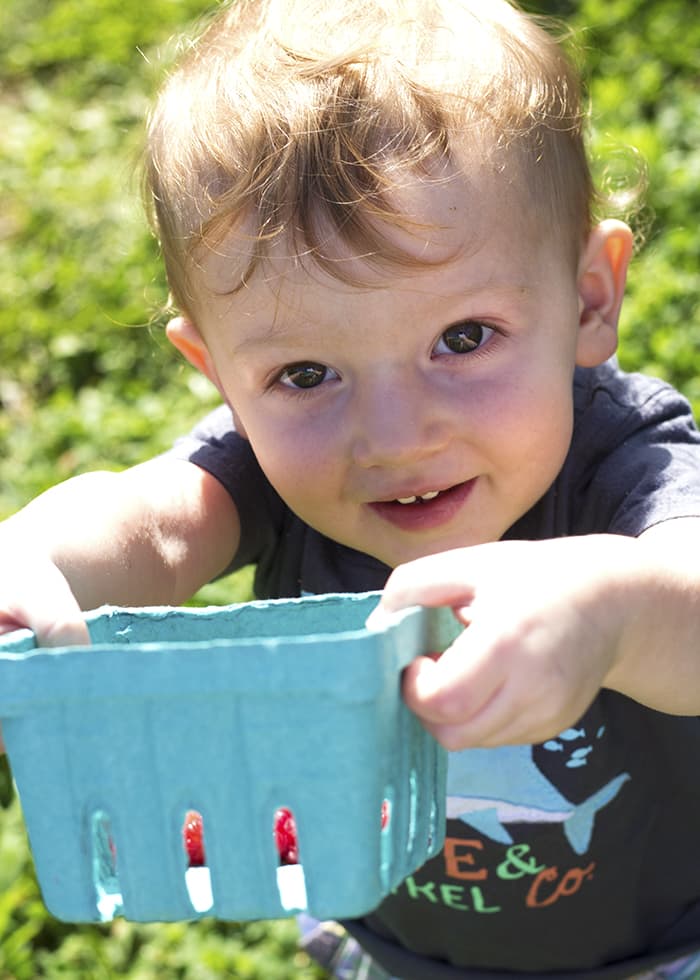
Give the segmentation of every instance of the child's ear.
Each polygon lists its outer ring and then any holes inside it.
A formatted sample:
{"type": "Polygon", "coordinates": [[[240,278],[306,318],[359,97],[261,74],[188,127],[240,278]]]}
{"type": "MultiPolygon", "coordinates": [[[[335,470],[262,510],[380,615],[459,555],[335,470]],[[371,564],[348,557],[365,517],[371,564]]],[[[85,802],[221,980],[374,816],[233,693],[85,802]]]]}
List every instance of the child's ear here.
{"type": "Polygon", "coordinates": [[[166,327],[166,335],[170,341],[193,367],[207,377],[223,395],[217,372],[205,342],[195,324],[185,317],[179,316],[169,321],[166,327]]]}
{"type": "Polygon", "coordinates": [[[170,320],[166,327],[166,335],[170,341],[194,368],[203,374],[212,382],[231,409],[233,415],[236,430],[243,438],[247,438],[245,430],[236,412],[227,397],[206,344],[195,324],[187,318],[179,316],[170,320]]]}
{"type": "Polygon", "coordinates": [[[602,363],[614,353],[617,347],[617,327],[625,290],[627,271],[633,248],[633,236],[629,227],[621,221],[609,219],[594,227],[589,237],[579,265],[578,284],[580,315],[577,354],[577,364],[584,367],[591,367],[602,363]]]}

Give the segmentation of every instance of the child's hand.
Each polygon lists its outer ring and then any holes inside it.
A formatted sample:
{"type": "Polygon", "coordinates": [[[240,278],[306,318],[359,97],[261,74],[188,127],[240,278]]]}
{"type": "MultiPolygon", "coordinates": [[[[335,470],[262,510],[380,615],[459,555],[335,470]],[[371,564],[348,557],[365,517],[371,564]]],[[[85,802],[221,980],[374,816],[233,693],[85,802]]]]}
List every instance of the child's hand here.
{"type": "Polygon", "coordinates": [[[419,658],[405,670],[403,688],[406,702],[438,740],[448,749],[542,742],[575,723],[589,706],[615,661],[625,617],[625,585],[636,542],[621,537],[591,536],[536,542],[499,542],[436,554],[398,567],[389,578],[382,601],[383,609],[394,610],[413,604],[451,606],[467,628],[439,659],[419,658]]]}
{"type": "MultiPolygon", "coordinates": [[[[10,562],[8,551],[3,547],[3,560],[8,560],[0,571],[0,634],[25,627],[34,631],[39,645],[49,647],[89,643],[89,634],[79,607],[64,577],[55,565],[45,557],[18,557],[13,555],[10,562]]],[[[0,754],[6,750],[0,732],[0,754]]]]}
{"type": "Polygon", "coordinates": [[[78,604],[65,578],[53,562],[42,556],[35,555],[19,558],[15,557],[0,570],[0,634],[25,627],[35,631],[38,645],[49,647],[89,643],[88,631],[78,604]]]}

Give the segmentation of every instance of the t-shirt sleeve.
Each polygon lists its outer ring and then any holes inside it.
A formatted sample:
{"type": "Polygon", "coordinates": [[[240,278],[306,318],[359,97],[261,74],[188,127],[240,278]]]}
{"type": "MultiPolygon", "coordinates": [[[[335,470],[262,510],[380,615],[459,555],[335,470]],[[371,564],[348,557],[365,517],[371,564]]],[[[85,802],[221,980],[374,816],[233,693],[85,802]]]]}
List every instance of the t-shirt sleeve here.
{"type": "Polygon", "coordinates": [[[273,547],[284,518],[284,505],[265,477],[247,440],[236,431],[231,413],[227,406],[223,405],[206,416],[186,435],[178,439],[165,456],[192,462],[213,475],[229,493],[237,509],[241,525],[241,537],[238,550],[223,575],[245,565],[259,562],[269,549],[273,547]]]}
{"type": "Polygon", "coordinates": [[[578,498],[575,508],[579,533],[600,529],[635,537],[653,525],[675,518],[700,516],[700,437],[689,402],[668,384],[639,375],[626,375],[618,372],[604,383],[590,386],[584,397],[585,406],[578,419],[573,442],[579,447],[575,457],[581,467],[574,480],[578,498]]]}

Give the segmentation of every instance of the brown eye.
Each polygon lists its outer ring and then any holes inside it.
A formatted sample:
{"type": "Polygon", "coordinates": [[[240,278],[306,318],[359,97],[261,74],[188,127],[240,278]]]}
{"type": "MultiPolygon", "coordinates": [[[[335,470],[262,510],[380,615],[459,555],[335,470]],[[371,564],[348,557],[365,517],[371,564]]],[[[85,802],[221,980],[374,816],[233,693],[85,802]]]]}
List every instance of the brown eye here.
{"type": "Polygon", "coordinates": [[[293,387],[303,389],[315,388],[334,373],[324,365],[312,362],[306,362],[288,366],[279,377],[280,383],[287,387],[293,387]]]}
{"type": "Polygon", "coordinates": [[[449,352],[456,354],[470,353],[482,345],[492,332],[491,328],[475,321],[465,321],[451,326],[444,331],[440,338],[439,345],[444,345],[449,352]]]}

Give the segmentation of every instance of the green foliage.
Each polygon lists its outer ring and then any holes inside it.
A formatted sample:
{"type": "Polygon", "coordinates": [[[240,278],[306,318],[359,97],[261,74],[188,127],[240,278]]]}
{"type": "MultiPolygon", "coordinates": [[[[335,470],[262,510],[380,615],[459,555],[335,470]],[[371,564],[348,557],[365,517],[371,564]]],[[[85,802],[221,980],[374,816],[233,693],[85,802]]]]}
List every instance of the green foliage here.
{"type": "Polygon", "coordinates": [[[617,194],[647,184],[643,210],[631,219],[641,246],[631,269],[621,325],[620,362],[626,369],[644,371],[664,378],[683,390],[700,417],[700,324],[698,314],[700,287],[700,92],[695,53],[700,49],[700,21],[690,16],[686,0],[536,0],[525,5],[538,13],[566,14],[566,23],[576,31],[575,48],[584,72],[592,105],[590,143],[599,179],[617,194]]]}
{"type": "MultiPolygon", "coordinates": [[[[148,100],[174,53],[173,35],[212,6],[209,0],[3,0],[0,9],[0,162],[3,192],[0,213],[0,518],[47,486],[84,469],[122,467],[159,452],[217,400],[213,389],[181,363],[162,337],[167,290],[157,249],[141,214],[135,170],[148,100]]],[[[529,0],[527,9],[560,17],[574,29],[592,103],[591,140],[600,177],[619,192],[640,182],[640,151],[648,169],[648,200],[637,220],[645,241],[632,268],[622,324],[621,359],[625,367],[660,374],[684,390],[700,415],[700,327],[696,310],[700,293],[700,93],[697,70],[700,22],[683,0],[529,0]]],[[[6,766],[0,770],[0,980],[70,977],[99,980],[122,976],[131,980],[208,980],[229,975],[244,980],[308,980],[323,975],[296,952],[294,923],[215,923],[138,926],[118,920],[109,926],[73,927],[56,922],[44,910],[35,881],[19,807],[6,766]]],[[[196,602],[234,601],[249,595],[251,569],[203,589],[196,602]]]]}
{"type": "Polygon", "coordinates": [[[171,35],[207,7],[202,0],[89,0],[11,2],[3,5],[0,51],[2,94],[0,101],[0,160],[5,194],[0,219],[0,515],[8,513],[43,488],[84,468],[126,466],[164,447],[215,399],[214,390],[187,370],[161,337],[167,292],[157,248],[142,216],[136,173],[143,124],[153,86],[172,55],[171,35]]]}

